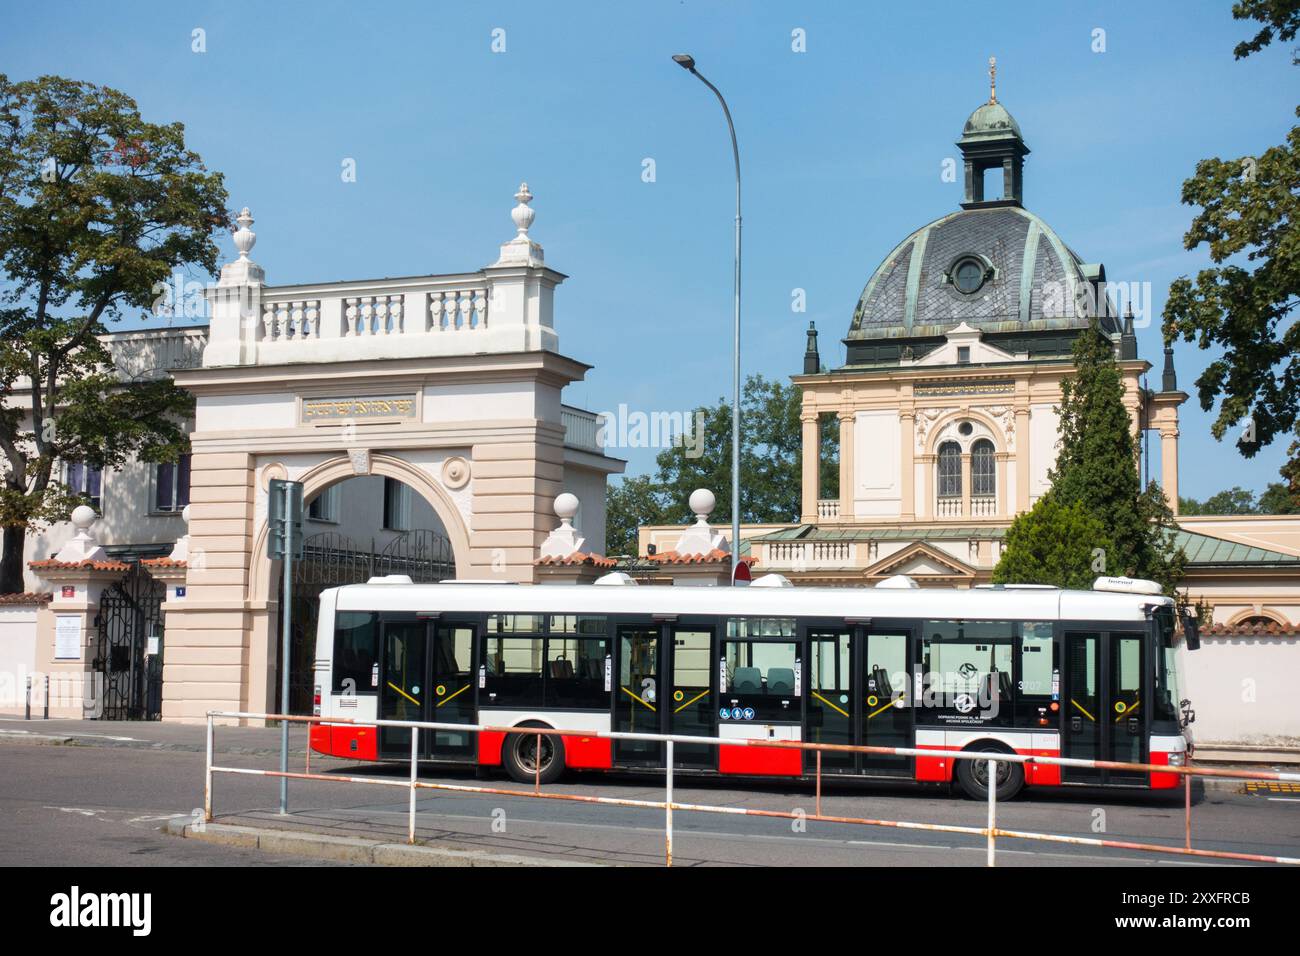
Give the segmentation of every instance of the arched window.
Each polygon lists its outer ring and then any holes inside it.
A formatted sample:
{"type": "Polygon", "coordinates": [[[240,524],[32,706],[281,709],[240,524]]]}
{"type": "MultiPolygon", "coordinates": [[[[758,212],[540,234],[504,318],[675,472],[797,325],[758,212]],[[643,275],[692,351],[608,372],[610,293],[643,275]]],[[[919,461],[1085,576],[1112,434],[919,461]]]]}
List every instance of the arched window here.
{"type": "Polygon", "coordinates": [[[938,498],[960,498],[962,494],[961,451],[960,445],[956,442],[950,441],[942,443],[938,450],[938,498]]]}
{"type": "Polygon", "coordinates": [[[972,445],[971,467],[972,485],[972,497],[992,497],[996,495],[996,462],[994,445],[990,440],[981,438],[972,445]]]}

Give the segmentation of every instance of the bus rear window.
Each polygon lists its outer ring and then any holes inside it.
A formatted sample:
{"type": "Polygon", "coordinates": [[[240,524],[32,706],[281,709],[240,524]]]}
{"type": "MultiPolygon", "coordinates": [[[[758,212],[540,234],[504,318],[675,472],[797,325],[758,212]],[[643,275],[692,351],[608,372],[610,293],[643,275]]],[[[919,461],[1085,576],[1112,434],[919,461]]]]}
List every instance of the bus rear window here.
{"type": "Polygon", "coordinates": [[[379,629],[377,612],[340,611],[336,616],[332,686],[333,692],[348,695],[377,692],[377,670],[379,629]]]}

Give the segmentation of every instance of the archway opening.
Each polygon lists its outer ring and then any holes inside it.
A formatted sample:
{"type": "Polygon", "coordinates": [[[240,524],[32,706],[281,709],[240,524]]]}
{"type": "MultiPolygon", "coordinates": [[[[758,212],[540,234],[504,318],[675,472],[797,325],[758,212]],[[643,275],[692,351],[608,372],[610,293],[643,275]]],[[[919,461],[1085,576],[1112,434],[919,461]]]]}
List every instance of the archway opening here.
{"type": "MultiPolygon", "coordinates": [[[[416,489],[392,476],[356,476],[328,485],[304,502],[304,556],[294,563],[292,586],[292,630],[290,646],[290,712],[296,714],[311,714],[313,705],[315,649],[320,593],[329,588],[364,582],[375,576],[406,575],[415,583],[430,583],[457,577],[454,552],[446,527],[431,505],[416,489]]],[[[282,678],[278,663],[274,683],[277,704],[282,678]]],[[[284,601],[282,572],[276,584],[281,608],[284,601]]]]}

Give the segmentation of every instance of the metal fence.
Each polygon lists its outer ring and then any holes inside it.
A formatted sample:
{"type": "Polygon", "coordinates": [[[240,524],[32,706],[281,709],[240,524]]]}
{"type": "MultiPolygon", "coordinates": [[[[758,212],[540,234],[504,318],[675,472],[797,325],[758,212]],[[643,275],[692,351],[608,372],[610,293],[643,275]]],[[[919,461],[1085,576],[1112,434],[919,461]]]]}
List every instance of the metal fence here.
{"type": "Polygon", "coordinates": [[[673,866],[673,811],[710,813],[860,825],[984,836],[987,845],[986,866],[996,866],[996,842],[998,837],[1248,862],[1300,865],[1300,858],[1193,848],[1191,836],[1191,779],[1197,777],[1300,782],[1300,773],[1158,765],[987,752],[821,744],[790,741],[621,732],[602,732],[393,720],[365,720],[239,712],[210,711],[207,716],[204,805],[204,821],[213,822],[213,776],[219,773],[396,787],[409,790],[407,843],[416,844],[416,796],[420,789],[565,801],[662,810],[665,815],[665,866],[673,866]],[[418,777],[420,731],[426,731],[488,732],[537,735],[537,754],[541,753],[541,736],[576,736],[601,739],[658,742],[665,744],[665,796],[663,801],[543,792],[540,781],[541,761],[537,760],[533,790],[421,781],[418,777]],[[1184,778],[1185,843],[1183,847],[1005,829],[997,827],[997,765],[1002,762],[1177,774],[1184,778]],[[986,761],[988,773],[987,826],[981,827],[828,815],[822,814],[822,751],[986,761]],[[215,718],[287,721],[312,725],[410,728],[411,732],[408,780],[316,773],[310,770],[311,748],[308,742],[304,772],[293,772],[216,766],[214,762],[215,718]],[[765,810],[678,802],[674,798],[674,743],[804,750],[815,754],[815,812],[765,810]]]}

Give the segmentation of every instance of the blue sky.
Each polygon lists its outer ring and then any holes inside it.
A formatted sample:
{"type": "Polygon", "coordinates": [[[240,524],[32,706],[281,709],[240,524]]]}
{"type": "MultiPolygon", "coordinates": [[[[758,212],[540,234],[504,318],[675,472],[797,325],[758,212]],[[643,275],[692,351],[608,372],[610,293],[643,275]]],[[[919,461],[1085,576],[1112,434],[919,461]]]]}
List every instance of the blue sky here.
{"type": "MultiPolygon", "coordinates": [[[[1110,279],[1152,283],[1155,319],[1139,333],[1141,354],[1160,367],[1159,313],[1170,281],[1209,262],[1181,247],[1192,210],[1179,204],[1180,185],[1203,156],[1246,156],[1281,142],[1294,119],[1298,72],[1282,46],[1236,63],[1230,49],[1253,29],[1231,20],[1229,0],[1133,3],[703,3],[225,3],[48,3],[0,5],[0,64],[13,80],[53,72],[122,89],[151,121],[183,121],[190,146],[225,176],[233,207],[251,206],[259,239],[254,255],[272,284],[474,270],[489,263],[513,230],[508,214],[520,179],[536,194],[533,236],[545,246],[548,264],[572,277],[556,292],[562,350],[596,367],[565,399],[595,409],[684,410],[730,393],[732,168],[725,126],[715,99],[669,59],[686,50],[728,98],[737,126],[745,178],[744,368],[775,377],[800,371],[806,322],[816,320],[827,365],[844,359],[840,342],[864,283],[888,251],[913,228],[957,208],[961,186],[939,175],[968,114],[987,98],[987,57],[998,56],[998,98],[1017,118],[1029,147],[1024,198],[1086,261],[1104,261],[1110,279]],[[793,289],[806,290],[807,312],[791,311],[793,289]],[[191,52],[193,29],[206,31],[206,53],[191,52]],[[356,160],[357,182],[341,181],[345,158],[356,160]],[[806,52],[791,51],[794,29],[806,31],[806,52]],[[655,182],[642,181],[646,158],[655,160],[655,182]],[[1092,51],[1097,28],[1105,30],[1105,52],[1092,51]],[[497,28],[504,30],[505,52],[491,50],[497,28]]],[[[1230,445],[1216,443],[1194,397],[1182,409],[1181,491],[1201,498],[1233,484],[1261,491],[1284,461],[1285,440],[1245,462],[1230,445]]],[[[1187,391],[1210,356],[1181,342],[1175,349],[1180,385],[1187,391]]],[[[653,450],[633,451],[629,473],[653,468],[653,450]]]]}

